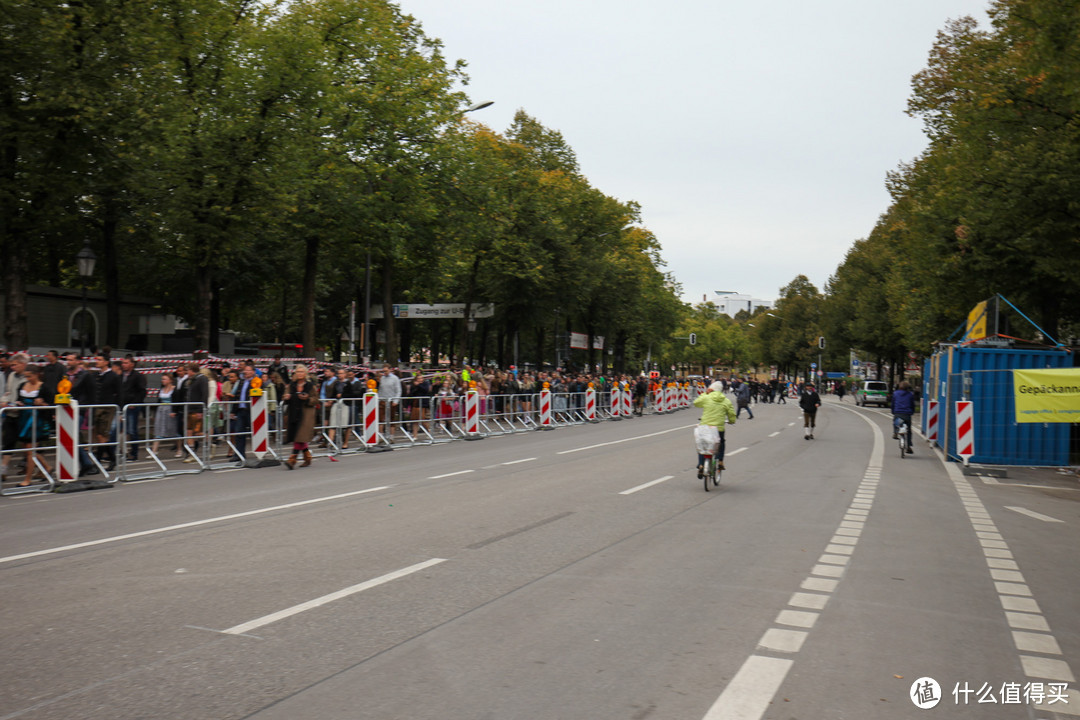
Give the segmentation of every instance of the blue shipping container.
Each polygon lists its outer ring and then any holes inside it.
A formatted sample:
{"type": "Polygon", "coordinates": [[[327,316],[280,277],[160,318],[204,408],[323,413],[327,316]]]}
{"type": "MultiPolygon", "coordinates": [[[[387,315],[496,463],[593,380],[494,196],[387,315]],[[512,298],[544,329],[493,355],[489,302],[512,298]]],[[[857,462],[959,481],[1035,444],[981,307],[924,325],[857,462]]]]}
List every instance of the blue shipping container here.
{"type": "MultiPolygon", "coordinates": [[[[973,401],[975,445],[971,463],[995,465],[1064,466],[1069,464],[1070,423],[1016,423],[1012,369],[1068,368],[1073,366],[1073,357],[1068,351],[1056,349],[1009,349],[949,346],[943,346],[925,362],[923,400],[938,400],[939,430],[938,443],[952,460],[961,460],[956,454],[955,402],[966,399],[973,401]]],[[[924,404],[921,423],[925,434],[927,418],[924,404]]]]}

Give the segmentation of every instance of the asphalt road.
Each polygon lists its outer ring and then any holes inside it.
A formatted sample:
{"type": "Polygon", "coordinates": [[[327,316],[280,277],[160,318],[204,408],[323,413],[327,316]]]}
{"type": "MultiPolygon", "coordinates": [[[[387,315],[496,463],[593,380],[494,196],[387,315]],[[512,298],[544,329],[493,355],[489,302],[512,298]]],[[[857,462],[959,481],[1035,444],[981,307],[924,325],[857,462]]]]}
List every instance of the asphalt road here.
{"type": "Polygon", "coordinates": [[[694,471],[693,411],[316,462],[312,468],[221,471],[67,495],[2,498],[0,506],[0,655],[4,660],[0,718],[342,720],[670,719],[971,718],[1075,718],[1080,712],[1073,670],[1080,670],[1080,492],[966,477],[918,442],[915,455],[901,460],[884,413],[827,400],[814,440],[804,440],[796,405],[760,405],[729,430],[727,467],[718,491],[705,493],[694,471]],[[921,677],[937,680],[939,705],[923,711],[912,702],[913,686],[921,677]],[[1041,707],[1020,696],[1041,687],[1048,696],[1041,707]],[[1048,701],[1068,688],[1069,703],[1048,701]]]}

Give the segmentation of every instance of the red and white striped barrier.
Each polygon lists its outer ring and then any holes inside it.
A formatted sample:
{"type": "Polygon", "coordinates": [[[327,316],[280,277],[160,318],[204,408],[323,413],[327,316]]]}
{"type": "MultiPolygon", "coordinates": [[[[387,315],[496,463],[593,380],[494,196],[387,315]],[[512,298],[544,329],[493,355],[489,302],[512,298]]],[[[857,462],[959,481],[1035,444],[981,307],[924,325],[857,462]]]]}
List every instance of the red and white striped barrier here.
{"type": "Polygon", "coordinates": [[[376,446],[378,443],[378,422],[379,418],[378,405],[378,393],[370,390],[364,394],[362,406],[363,418],[363,432],[362,441],[365,446],[369,448],[376,446]]]}
{"type": "Polygon", "coordinates": [[[597,416],[596,397],[596,392],[594,388],[593,383],[589,383],[585,393],[585,410],[586,420],[589,422],[598,422],[597,416]]]}
{"type": "Polygon", "coordinates": [[[622,403],[621,396],[622,392],[618,382],[613,382],[610,393],[610,415],[613,420],[620,420],[622,413],[622,403]]]}
{"type": "Polygon", "coordinates": [[[970,458],[974,456],[975,452],[974,425],[974,410],[972,401],[956,401],[956,425],[957,455],[963,459],[965,465],[969,463],[970,458]]]}
{"type": "Polygon", "coordinates": [[[257,387],[255,383],[261,379],[255,378],[252,382],[253,387],[250,393],[252,399],[251,412],[252,446],[253,452],[260,461],[268,453],[268,424],[267,399],[261,388],[261,381],[257,387]]]}
{"type": "Polygon", "coordinates": [[[937,444],[939,428],[938,425],[938,406],[939,404],[937,400],[929,400],[927,411],[927,440],[932,443],[937,444]]]}
{"type": "MultiPolygon", "coordinates": [[[[62,483],[77,480],[79,476],[78,457],[77,449],[78,445],[78,403],[73,400],[63,404],[58,401],[56,413],[57,429],[56,464],[57,468],[57,480],[62,483]]],[[[28,458],[28,463],[33,461],[28,458]]]]}
{"type": "Polygon", "coordinates": [[[666,412],[666,394],[664,386],[660,385],[657,389],[655,396],[655,411],[658,415],[666,412]]]}
{"type": "Polygon", "coordinates": [[[472,388],[466,392],[464,406],[464,427],[466,435],[465,440],[475,440],[484,437],[480,434],[479,425],[479,394],[475,387],[475,382],[471,382],[472,388]]]}
{"type": "Polygon", "coordinates": [[[628,418],[633,416],[632,405],[632,395],[629,383],[625,381],[622,386],[621,399],[620,407],[623,416],[628,418]]]}
{"type": "Polygon", "coordinates": [[[541,390],[539,398],[540,408],[540,423],[541,429],[548,430],[552,429],[552,398],[550,389],[546,387],[547,383],[545,383],[545,387],[541,390]]]}

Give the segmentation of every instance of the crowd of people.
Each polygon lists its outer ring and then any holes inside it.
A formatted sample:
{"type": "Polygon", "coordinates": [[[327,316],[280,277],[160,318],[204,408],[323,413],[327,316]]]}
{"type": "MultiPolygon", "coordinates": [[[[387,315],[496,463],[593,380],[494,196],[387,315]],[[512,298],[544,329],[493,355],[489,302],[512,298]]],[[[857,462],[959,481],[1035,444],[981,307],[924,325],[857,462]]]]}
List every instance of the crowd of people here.
{"type": "MultiPolygon", "coordinates": [[[[537,411],[536,395],[546,386],[553,394],[553,412],[557,418],[583,410],[585,392],[590,386],[603,395],[616,383],[631,390],[634,414],[642,414],[670,379],[657,374],[615,375],[581,372],[464,367],[456,368],[372,368],[320,363],[318,369],[300,361],[287,365],[282,358],[209,362],[182,361],[178,366],[141,371],[135,355],[113,358],[107,349],[88,359],[51,351],[36,365],[25,353],[0,354],[0,407],[7,408],[0,428],[5,476],[19,449],[25,461],[20,484],[29,485],[35,474],[52,472],[46,457],[39,451],[54,431],[51,407],[65,377],[70,383],[69,396],[81,406],[92,406],[82,416],[81,472],[88,475],[116,469],[118,448],[125,448],[128,462],[138,461],[145,445],[155,457],[169,456],[187,463],[198,462],[204,437],[225,448],[227,461],[244,463],[251,430],[252,391],[259,386],[266,399],[271,431],[280,431],[290,451],[285,467],[310,466],[312,443],[346,450],[360,421],[361,400],[368,391],[377,393],[382,434],[392,439],[396,430],[414,436],[423,428],[447,427],[461,416],[463,396],[470,390],[477,391],[481,416],[530,416],[537,411]],[[126,443],[117,442],[120,429],[127,432],[126,443]],[[42,409],[27,414],[17,410],[35,407],[42,409]]],[[[735,377],[718,379],[721,392],[732,393],[737,416],[752,418],[754,403],[782,403],[803,395],[803,386],[788,382],[735,377]]]]}
{"type": "Polygon", "coordinates": [[[251,427],[251,400],[256,378],[266,398],[272,430],[280,430],[291,450],[286,467],[311,465],[311,442],[347,449],[359,420],[360,399],[371,389],[378,397],[383,436],[392,437],[397,427],[414,436],[421,425],[430,430],[433,423],[447,426],[461,415],[461,404],[467,390],[477,391],[482,415],[530,415],[537,411],[536,395],[546,386],[553,394],[553,411],[557,417],[583,410],[585,390],[591,386],[602,394],[618,381],[631,388],[635,410],[639,415],[665,379],[577,372],[464,367],[439,369],[405,368],[363,368],[322,363],[319,370],[299,361],[288,366],[279,356],[267,361],[183,362],[174,367],[141,371],[135,355],[113,358],[107,349],[85,360],[74,353],[48,352],[41,363],[33,363],[27,353],[0,354],[0,407],[7,408],[0,428],[5,476],[18,450],[23,450],[23,483],[29,485],[34,476],[52,471],[39,446],[46,446],[55,429],[51,410],[63,379],[70,381],[69,397],[89,409],[81,415],[80,473],[90,475],[116,469],[118,448],[125,447],[127,462],[138,462],[143,445],[157,457],[169,455],[186,463],[198,462],[201,441],[208,434],[218,446],[227,437],[228,460],[243,463],[251,427]],[[125,443],[118,442],[121,428],[127,432],[125,443]],[[35,412],[17,411],[37,407],[35,412]]]}

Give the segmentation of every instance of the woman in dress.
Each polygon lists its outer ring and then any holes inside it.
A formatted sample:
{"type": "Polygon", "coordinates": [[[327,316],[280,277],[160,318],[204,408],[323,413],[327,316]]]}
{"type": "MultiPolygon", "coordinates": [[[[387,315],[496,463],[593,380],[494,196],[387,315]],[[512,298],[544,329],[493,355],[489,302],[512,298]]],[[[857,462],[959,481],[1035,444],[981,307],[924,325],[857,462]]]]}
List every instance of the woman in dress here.
{"type": "MultiPolygon", "coordinates": [[[[152,454],[158,454],[160,440],[178,438],[179,434],[178,429],[179,425],[176,409],[173,405],[173,397],[176,390],[175,381],[171,373],[165,373],[162,377],[158,397],[158,404],[154,418],[154,434],[155,440],[151,447],[152,454]]],[[[182,457],[182,453],[179,439],[175,439],[174,457],[178,458],[182,457]]]]}
{"type": "Polygon", "coordinates": [[[300,364],[295,367],[292,380],[287,387],[282,399],[285,410],[286,430],[285,441],[293,445],[292,453],[285,464],[288,470],[294,469],[299,455],[302,453],[304,460],[302,467],[310,466],[312,459],[309,444],[314,437],[315,427],[315,410],[319,402],[318,388],[308,377],[308,368],[304,365],[300,364]]]}
{"type": "MultiPolygon", "coordinates": [[[[49,411],[19,411],[18,424],[18,438],[23,447],[28,450],[25,460],[26,467],[24,480],[19,485],[24,487],[30,485],[35,472],[35,457],[41,469],[50,474],[52,469],[38,450],[39,443],[47,443],[52,429],[49,411]]],[[[23,373],[25,380],[18,390],[17,406],[27,408],[32,407],[49,406],[53,404],[53,394],[44,386],[42,369],[36,365],[28,365],[23,373]]]]}

